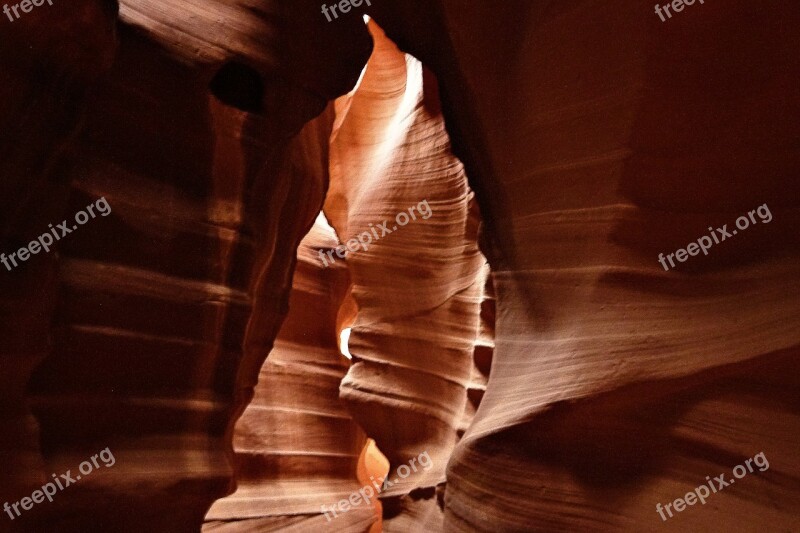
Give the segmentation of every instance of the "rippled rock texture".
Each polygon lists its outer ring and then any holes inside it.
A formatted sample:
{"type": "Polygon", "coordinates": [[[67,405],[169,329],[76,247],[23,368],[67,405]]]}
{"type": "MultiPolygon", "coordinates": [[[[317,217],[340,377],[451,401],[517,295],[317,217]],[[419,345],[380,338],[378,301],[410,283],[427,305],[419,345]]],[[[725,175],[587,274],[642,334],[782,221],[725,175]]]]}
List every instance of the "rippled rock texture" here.
{"type": "Polygon", "coordinates": [[[438,73],[453,144],[475,187],[489,231],[486,252],[492,264],[497,306],[496,337],[490,378],[477,416],[449,459],[444,528],[449,531],[603,530],[756,530],[762,524],[787,531],[797,527],[800,464],[793,444],[798,433],[797,371],[800,299],[798,260],[798,104],[798,7],[781,2],[757,7],[745,2],[697,5],[665,23],[639,3],[550,2],[493,4],[441,2],[425,20],[441,22],[442,33],[409,26],[418,13],[376,17],[396,42],[409,43],[415,54],[438,73]],[[671,502],[711,477],[727,471],[763,450],[773,463],[768,471],[750,475],[701,506],[692,507],[663,523],[655,504],[671,502]],[[668,273],[657,263],[657,254],[671,252],[748,212],[767,203],[774,217],[770,223],[756,225],[668,273]]]}
{"type": "Polygon", "coordinates": [[[234,437],[238,488],[234,494],[216,502],[206,517],[205,531],[263,531],[289,529],[299,531],[330,527],[342,531],[365,531],[376,519],[374,509],[366,504],[337,517],[321,514],[321,506],[338,502],[361,488],[356,477],[359,456],[365,444],[365,436],[339,399],[339,385],[349,366],[338,345],[338,325],[341,307],[349,289],[349,273],[343,262],[325,268],[319,259],[318,250],[338,246],[338,240],[330,227],[321,216],[300,246],[288,314],[267,361],[261,369],[255,396],[236,425],[234,437]]]}
{"type": "Polygon", "coordinates": [[[101,197],[112,209],[13,269],[0,268],[0,503],[14,503],[108,446],[116,460],[13,519],[0,510],[0,531],[505,531],[796,531],[800,514],[798,355],[800,344],[800,87],[800,7],[790,2],[696,2],[663,19],[641,2],[552,1],[374,0],[328,21],[311,0],[55,0],[12,20],[0,13],[0,253],[11,254],[101,197]],[[665,519],[656,510],[762,452],[770,465],[665,519]],[[371,482],[364,456],[384,465],[370,438],[390,463],[380,505],[357,507],[328,522],[322,509],[371,482]],[[725,227],[731,236],[666,271],[657,260],[712,232],[725,227]],[[761,206],[770,213],[736,232],[736,220],[761,206]],[[408,467],[429,453],[431,468],[408,467]]]}
{"type": "Polygon", "coordinates": [[[320,211],[328,181],[328,141],[333,123],[327,101],[353,87],[371,48],[368,35],[333,26],[317,35],[329,52],[298,48],[296,27],[303,15],[280,3],[258,2],[232,7],[225,2],[122,2],[116,23],[103,4],[86,2],[70,11],[63,6],[42,13],[61,22],[44,31],[38,10],[12,29],[13,44],[23,50],[30,41],[40,48],[4,59],[4,147],[8,177],[4,176],[3,249],[15,248],[98,197],[105,196],[113,212],[68,235],[56,251],[3,277],[3,303],[5,336],[3,362],[11,435],[4,438],[4,492],[13,503],[45,482],[51,472],[64,472],[106,446],[114,452],[117,464],[71,486],[51,504],[38,506],[9,525],[23,530],[96,531],[198,531],[212,502],[232,490],[234,463],[231,449],[233,424],[252,397],[252,389],[285,314],[297,248],[320,211]]]}
{"type": "Polygon", "coordinates": [[[374,236],[366,251],[361,247],[347,254],[346,262],[353,278],[352,294],[359,310],[349,339],[354,362],[341,386],[341,396],[358,422],[374,440],[393,466],[388,479],[400,481],[384,492],[386,531],[404,531],[410,528],[439,529],[434,487],[445,482],[445,466],[454,446],[467,401],[467,389],[472,375],[474,346],[479,333],[483,258],[477,247],[478,215],[462,164],[452,154],[440,109],[437,79],[416,60],[400,52],[374,24],[370,24],[376,48],[356,91],[337,107],[340,114],[331,149],[331,187],[324,209],[342,242],[374,236]],[[423,452],[428,452],[434,466],[404,478],[398,469],[423,452]],[[411,506],[415,520],[392,514],[411,506]],[[428,508],[421,515],[414,508],[424,505],[428,508]]]}

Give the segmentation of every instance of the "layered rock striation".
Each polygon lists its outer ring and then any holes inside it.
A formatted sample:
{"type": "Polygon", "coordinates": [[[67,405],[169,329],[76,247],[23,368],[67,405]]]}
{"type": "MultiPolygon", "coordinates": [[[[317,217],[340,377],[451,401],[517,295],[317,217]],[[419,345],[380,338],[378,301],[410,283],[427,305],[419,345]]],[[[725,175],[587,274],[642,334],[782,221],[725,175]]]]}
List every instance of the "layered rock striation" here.
{"type": "Polygon", "coordinates": [[[328,525],[318,509],[365,482],[359,457],[371,437],[391,464],[379,521],[373,508],[345,513],[332,527],[347,531],[626,531],[673,527],[689,530],[794,530],[800,510],[800,464],[795,449],[800,426],[797,371],[800,305],[798,152],[800,9],[791,3],[706,2],[667,20],[633,0],[607,5],[590,1],[481,3],[450,0],[382,0],[328,22],[313,2],[186,0],[120,2],[85,0],[39,8],[0,27],[0,252],[10,254],[103,197],[112,209],[14,269],[0,268],[0,419],[0,497],[15,502],[108,446],[116,460],[11,521],[3,515],[0,528],[21,531],[306,531],[328,525]],[[763,451],[770,468],[750,473],[700,504],[663,519],[657,509],[763,451]],[[728,238],[666,270],[657,259],[727,226],[728,238]],[[336,335],[349,326],[351,366],[336,351],[336,335]],[[433,466],[403,476],[401,468],[428,452],[433,466]],[[343,244],[352,249],[319,265],[320,255],[343,244]],[[322,207],[335,233],[313,225],[322,207]]]}

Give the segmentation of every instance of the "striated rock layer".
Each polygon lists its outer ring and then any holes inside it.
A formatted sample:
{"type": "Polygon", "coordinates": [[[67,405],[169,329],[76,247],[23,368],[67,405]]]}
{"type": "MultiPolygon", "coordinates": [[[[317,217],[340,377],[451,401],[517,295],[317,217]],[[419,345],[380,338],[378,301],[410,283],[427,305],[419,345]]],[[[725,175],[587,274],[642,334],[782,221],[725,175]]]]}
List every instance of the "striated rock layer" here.
{"type": "Polygon", "coordinates": [[[445,528],[450,531],[643,530],[662,525],[655,504],[671,502],[706,481],[764,450],[773,466],[713,496],[713,503],[678,514],[668,525],[685,529],[755,529],[764,523],[786,531],[797,525],[800,467],[793,443],[799,431],[796,361],[800,339],[800,271],[798,265],[798,89],[796,85],[799,8],[786,2],[698,4],[663,24],[650,7],[631,1],[609,5],[587,1],[488,4],[445,1],[431,5],[383,3],[374,16],[391,37],[437,71],[454,150],[464,162],[488,227],[484,248],[492,264],[497,302],[496,347],[486,393],[474,420],[449,462],[445,528]],[[671,252],[727,223],[767,203],[774,220],[756,225],[666,273],[657,262],[657,254],[671,252]]]}
{"type": "MultiPolygon", "coordinates": [[[[332,230],[321,216],[300,246],[289,305],[289,312],[266,362],[262,367],[254,398],[236,425],[234,437],[238,489],[234,494],[216,502],[207,515],[204,531],[308,531],[318,527],[336,531],[365,531],[376,518],[372,506],[362,505],[335,517],[331,512],[326,519],[320,513],[322,504],[328,506],[347,498],[361,487],[356,477],[359,456],[365,444],[364,434],[352,420],[339,398],[339,385],[349,366],[346,358],[339,352],[337,322],[340,307],[349,287],[348,270],[342,262],[323,267],[317,250],[334,248],[338,243],[332,230]]],[[[253,320],[252,329],[262,325],[253,320]]]]}
{"type": "MultiPolygon", "coordinates": [[[[329,526],[317,508],[365,480],[356,458],[367,435],[391,462],[381,524],[386,531],[591,531],[796,529],[800,508],[799,417],[797,360],[800,343],[800,184],[799,6],[790,2],[696,2],[664,21],[641,2],[382,0],[328,22],[311,0],[126,0],[114,1],[80,0],[39,7],[16,21],[0,18],[0,253],[9,254],[102,196],[113,209],[11,271],[0,267],[0,474],[0,498],[15,503],[49,479],[108,447],[116,460],[13,521],[1,514],[0,531],[198,531],[215,499],[206,529],[306,531],[329,526]],[[312,263],[317,232],[302,250],[291,315],[268,365],[263,365],[287,313],[298,246],[323,205],[341,244],[372,233],[368,249],[356,244],[327,271],[312,263]],[[768,466],[666,520],[656,510],[763,451],[768,466]],[[667,271],[656,260],[760,207],[771,215],[667,271]],[[349,369],[334,351],[332,335],[351,325],[349,369]],[[370,24],[376,47],[357,89],[331,104],[356,85],[372,46],[361,16],[366,11],[387,33],[370,24]],[[401,468],[428,452],[432,466],[401,479],[401,468]],[[491,287],[486,290],[477,238],[491,266],[491,287]],[[395,230],[396,216],[413,207],[417,218],[395,230]],[[349,293],[335,280],[345,269],[352,285],[349,293]],[[234,424],[255,394],[255,401],[235,431],[234,424]]],[[[380,525],[371,512],[350,512],[329,527],[361,532],[380,525]]]]}
{"type": "Polygon", "coordinates": [[[442,119],[435,77],[413,58],[400,52],[375,24],[370,24],[376,47],[356,91],[338,103],[337,125],[331,147],[331,186],[324,210],[343,243],[348,243],[347,263],[353,282],[352,294],[358,309],[349,342],[354,362],[342,383],[341,395],[355,418],[390,461],[389,485],[383,492],[385,531],[421,528],[432,531],[441,529],[441,512],[434,498],[436,485],[443,483],[447,460],[456,441],[471,378],[473,347],[478,336],[483,258],[477,248],[477,214],[471,207],[472,198],[462,164],[452,155],[442,119]],[[410,462],[427,453],[433,463],[423,470],[410,462]],[[392,519],[404,509],[424,505],[425,511],[409,511],[395,526],[392,519]],[[425,489],[412,500],[425,500],[418,504],[398,501],[416,489],[425,489]]]}
{"type": "MultiPolygon", "coordinates": [[[[0,504],[17,502],[50,479],[50,473],[43,461],[39,440],[39,427],[31,411],[26,389],[32,372],[47,356],[53,344],[51,324],[58,282],[58,257],[54,253],[28,257],[26,262],[9,257],[63,219],[74,155],[71,151],[92,82],[110,65],[115,50],[114,29],[115,10],[112,3],[87,0],[58,5],[35,15],[31,14],[10,23],[4,14],[0,23],[0,251],[3,264],[0,268],[0,440],[0,504]]],[[[6,531],[16,524],[3,512],[0,530],[6,531]]]]}
{"type": "Polygon", "coordinates": [[[112,71],[99,82],[91,74],[109,65],[114,49],[108,16],[90,1],[75,7],[72,22],[65,9],[34,11],[10,34],[13,46],[34,51],[3,59],[3,74],[11,83],[1,119],[16,133],[2,139],[10,171],[2,183],[14,205],[3,213],[3,249],[15,248],[101,196],[107,198],[112,214],[92,221],[59,243],[58,252],[37,257],[3,280],[3,315],[22,317],[2,324],[8,329],[1,358],[14,372],[4,373],[4,398],[14,409],[2,411],[14,433],[0,446],[4,468],[12,477],[2,486],[10,501],[18,501],[56,472],[76,471],[79,463],[108,446],[116,463],[80,480],[47,505],[40,505],[10,525],[21,530],[98,531],[198,531],[211,502],[233,489],[232,425],[251,398],[258,372],[285,315],[296,248],[321,208],[327,181],[327,151],[333,116],[328,113],[311,122],[333,98],[353,87],[371,46],[361,22],[349,36],[346,23],[316,34],[326,53],[302,47],[297,30],[307,12],[276,2],[127,2],[120,5],[119,48],[112,71]],[[62,16],[64,46],[41,27],[55,12],[62,16]],[[97,81],[87,113],[76,107],[85,85],[97,81]],[[80,139],[68,137],[82,117],[86,126],[80,139]],[[61,159],[68,147],[74,165],[68,168],[61,159]],[[28,405],[38,421],[38,438],[28,405]]]}

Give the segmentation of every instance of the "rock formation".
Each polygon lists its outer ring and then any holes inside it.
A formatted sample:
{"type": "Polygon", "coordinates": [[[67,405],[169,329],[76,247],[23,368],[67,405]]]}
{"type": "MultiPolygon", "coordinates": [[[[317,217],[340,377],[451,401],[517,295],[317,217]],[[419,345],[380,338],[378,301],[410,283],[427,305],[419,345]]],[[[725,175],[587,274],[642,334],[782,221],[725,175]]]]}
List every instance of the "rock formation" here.
{"type": "MultiPolygon", "coordinates": [[[[288,313],[268,359],[261,369],[255,396],[236,425],[234,436],[234,449],[236,453],[237,492],[217,502],[207,514],[204,531],[310,530],[329,527],[338,531],[365,531],[376,518],[372,506],[361,506],[339,516],[320,514],[321,506],[339,502],[360,488],[356,475],[358,461],[366,437],[349,415],[339,396],[339,385],[349,366],[338,348],[338,313],[349,288],[349,274],[346,266],[340,262],[326,267],[319,261],[318,250],[338,246],[335,234],[321,216],[300,245],[288,313]]],[[[253,322],[251,328],[259,328],[260,324],[253,322]]]]}
{"type": "Polygon", "coordinates": [[[607,530],[652,529],[661,523],[655,504],[671,501],[761,451],[778,458],[767,474],[752,475],[715,499],[712,508],[693,508],[671,519],[677,528],[755,530],[761,522],[783,530],[796,526],[798,513],[798,462],[791,443],[798,430],[794,361],[800,339],[797,186],[798,90],[793,81],[798,64],[798,7],[773,2],[763,10],[745,2],[705,5],[665,24],[637,2],[623,2],[611,8],[588,2],[562,2],[483,4],[444,1],[419,12],[382,4],[385,15],[374,14],[389,34],[437,72],[455,153],[464,161],[488,229],[485,250],[492,266],[497,301],[496,346],[486,392],[472,425],[454,450],[447,472],[446,531],[607,530]],[[672,251],[766,203],[775,220],[754,227],[668,274],[657,264],[657,253],[672,251]],[[421,29],[409,21],[429,21],[421,29]]]}
{"type": "Polygon", "coordinates": [[[116,459],[18,515],[0,510],[0,531],[488,531],[796,530],[800,513],[799,407],[796,362],[800,345],[800,188],[799,7],[790,2],[702,2],[664,19],[641,2],[378,0],[352,7],[330,21],[308,0],[86,0],[54,1],[12,19],[0,16],[0,254],[13,254],[102,197],[112,208],[13,268],[0,267],[0,503],[20,503],[53,478],[108,448],[116,459]],[[328,522],[321,509],[364,485],[380,450],[390,465],[380,505],[355,508],[328,522]],[[687,509],[657,510],[760,453],[770,462],[687,509]],[[707,253],[692,253],[687,243],[714,236],[707,253]],[[349,327],[349,363],[335,341],[349,327]],[[432,468],[407,467],[425,451],[432,468]],[[659,263],[659,254],[676,259],[671,269],[659,263]]]}
{"type": "MultiPolygon", "coordinates": [[[[324,210],[344,244],[358,238],[368,246],[348,245],[347,264],[353,279],[352,295],[359,309],[349,341],[354,363],[342,384],[341,395],[355,418],[391,462],[390,481],[395,483],[384,492],[385,518],[391,518],[392,508],[403,504],[397,500],[415,490],[428,489],[425,498],[430,507],[417,527],[433,529],[438,508],[435,503],[435,487],[445,481],[444,473],[466,405],[479,322],[482,266],[486,263],[477,248],[478,220],[462,164],[451,153],[440,109],[438,87],[434,76],[412,57],[404,55],[374,24],[370,24],[376,47],[356,91],[341,105],[331,149],[331,185],[324,210]],[[398,469],[423,452],[431,456],[433,466],[404,477],[398,469]]],[[[410,523],[397,528],[387,519],[386,531],[408,530],[410,523]]]]}

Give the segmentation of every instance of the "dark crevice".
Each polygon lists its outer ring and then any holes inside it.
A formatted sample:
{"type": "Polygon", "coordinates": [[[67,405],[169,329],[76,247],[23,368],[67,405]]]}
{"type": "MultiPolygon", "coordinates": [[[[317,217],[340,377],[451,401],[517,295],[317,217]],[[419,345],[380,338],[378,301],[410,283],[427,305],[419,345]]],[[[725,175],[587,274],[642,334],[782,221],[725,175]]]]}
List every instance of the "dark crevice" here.
{"type": "Polygon", "coordinates": [[[263,112],[264,84],[259,73],[254,69],[238,62],[232,61],[221,67],[210,82],[209,89],[216,98],[226,105],[251,113],[259,113],[263,112]]]}

